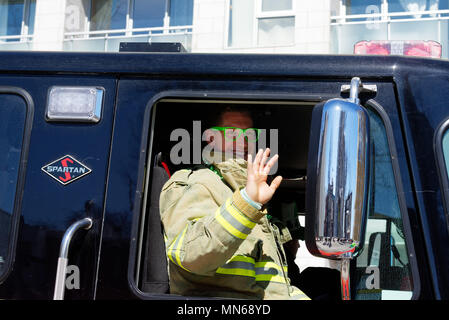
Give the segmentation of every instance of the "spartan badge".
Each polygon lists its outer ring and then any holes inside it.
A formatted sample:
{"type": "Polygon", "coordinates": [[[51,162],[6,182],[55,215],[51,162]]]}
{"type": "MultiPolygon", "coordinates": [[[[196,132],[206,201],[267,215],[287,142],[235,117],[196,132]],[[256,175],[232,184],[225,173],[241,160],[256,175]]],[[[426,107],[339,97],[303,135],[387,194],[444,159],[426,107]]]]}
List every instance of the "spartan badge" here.
{"type": "Polygon", "coordinates": [[[70,155],[67,155],[50,163],[46,165],[41,168],[42,170],[60,183],[66,185],[90,173],[92,170],[80,162],[70,155]]]}

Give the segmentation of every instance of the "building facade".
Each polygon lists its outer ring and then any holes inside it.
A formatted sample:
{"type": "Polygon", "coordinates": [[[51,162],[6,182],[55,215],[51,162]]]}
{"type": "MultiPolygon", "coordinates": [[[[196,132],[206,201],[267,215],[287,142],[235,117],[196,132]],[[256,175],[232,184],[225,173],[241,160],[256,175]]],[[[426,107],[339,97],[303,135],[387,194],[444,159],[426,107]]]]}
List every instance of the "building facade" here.
{"type": "Polygon", "coordinates": [[[356,42],[363,40],[434,40],[442,45],[442,58],[448,58],[448,39],[449,0],[217,0],[0,0],[0,50],[87,51],[118,51],[120,42],[181,42],[188,52],[241,53],[282,53],[353,54],[356,42]]]}

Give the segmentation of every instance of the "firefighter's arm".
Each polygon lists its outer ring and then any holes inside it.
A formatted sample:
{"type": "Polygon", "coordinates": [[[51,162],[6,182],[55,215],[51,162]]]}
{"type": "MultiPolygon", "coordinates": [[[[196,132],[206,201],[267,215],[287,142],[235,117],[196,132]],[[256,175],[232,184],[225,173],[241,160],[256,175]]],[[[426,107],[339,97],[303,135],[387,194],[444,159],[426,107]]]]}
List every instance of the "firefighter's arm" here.
{"type": "Polygon", "coordinates": [[[219,207],[208,187],[200,183],[190,185],[182,185],[174,186],[161,194],[161,207],[162,219],[168,240],[167,245],[167,255],[171,262],[189,272],[204,275],[213,275],[218,268],[223,265],[232,257],[239,246],[246,238],[258,221],[265,214],[251,206],[242,196],[238,190],[219,207]],[[173,199],[175,193],[179,195],[178,199],[168,207],[164,209],[163,204],[167,198],[173,199]]]}

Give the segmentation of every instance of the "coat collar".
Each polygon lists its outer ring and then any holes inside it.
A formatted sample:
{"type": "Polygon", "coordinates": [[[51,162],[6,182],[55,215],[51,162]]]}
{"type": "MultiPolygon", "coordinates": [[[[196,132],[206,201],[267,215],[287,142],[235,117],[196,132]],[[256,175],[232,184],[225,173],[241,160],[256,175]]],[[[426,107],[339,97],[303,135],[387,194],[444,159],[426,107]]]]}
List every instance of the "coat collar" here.
{"type": "Polygon", "coordinates": [[[206,165],[211,166],[218,171],[224,181],[235,191],[245,187],[247,178],[247,161],[243,159],[239,158],[235,159],[232,154],[226,154],[222,152],[214,151],[207,156],[203,156],[203,160],[206,165]]]}

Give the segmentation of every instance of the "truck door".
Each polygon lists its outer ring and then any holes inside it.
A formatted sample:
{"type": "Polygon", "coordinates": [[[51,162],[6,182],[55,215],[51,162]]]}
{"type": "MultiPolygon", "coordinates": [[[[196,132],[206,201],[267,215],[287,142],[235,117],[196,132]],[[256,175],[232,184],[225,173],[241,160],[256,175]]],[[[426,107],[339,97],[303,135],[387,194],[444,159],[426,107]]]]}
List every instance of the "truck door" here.
{"type": "MultiPolygon", "coordinates": [[[[119,81],[117,108],[107,192],[107,200],[98,279],[97,298],[116,298],[169,299],[182,297],[170,295],[163,234],[158,213],[158,197],[161,185],[174,171],[191,167],[201,162],[201,152],[205,145],[200,137],[214,115],[227,105],[244,106],[255,111],[259,125],[266,130],[265,145],[280,155],[278,171],[285,179],[279,190],[279,198],[273,201],[273,208],[281,208],[285,219],[293,222],[290,226],[291,232],[301,245],[298,255],[290,258],[292,278],[298,286],[308,286],[300,274],[317,265],[323,265],[329,270],[329,263],[304,253],[303,230],[304,224],[308,145],[312,110],[317,103],[331,98],[348,96],[341,87],[351,81],[322,78],[314,80],[254,77],[240,78],[218,78],[177,76],[171,75],[157,77],[124,77],[119,81]]],[[[388,161],[395,147],[391,144],[400,132],[392,132],[391,126],[398,125],[393,83],[373,81],[367,84],[377,85],[377,92],[363,93],[361,99],[372,115],[374,144],[378,146],[375,204],[369,219],[385,218],[385,229],[373,229],[383,222],[369,222],[368,233],[383,232],[388,239],[388,267],[379,267],[380,282],[373,281],[374,258],[359,257],[351,268],[353,275],[352,284],[359,289],[353,290],[354,298],[378,299],[380,290],[403,290],[408,299],[417,286],[412,259],[406,259],[414,250],[407,233],[406,211],[401,205],[401,184],[410,178],[388,161]],[[385,278],[394,267],[400,271],[393,285],[385,278]],[[399,252],[403,266],[395,256],[399,252]],[[391,125],[390,117],[396,122],[391,125]],[[386,288],[381,286],[387,280],[386,288]]],[[[323,283],[322,293],[327,294],[339,284],[338,280],[331,283],[323,283]]],[[[374,257],[377,242],[372,240],[372,244],[366,244],[366,250],[374,257]]],[[[317,269],[316,280],[324,273],[317,269]]],[[[403,146],[399,144],[400,155],[403,156],[403,146]]]]}
{"type": "Polygon", "coordinates": [[[91,228],[74,233],[69,246],[66,274],[61,275],[63,279],[66,299],[92,299],[95,295],[96,274],[105,197],[105,184],[108,168],[116,87],[114,78],[105,76],[34,74],[5,74],[0,77],[0,284],[0,299],[53,299],[54,294],[58,259],[64,234],[72,224],[85,218],[92,219],[91,228]]]}

